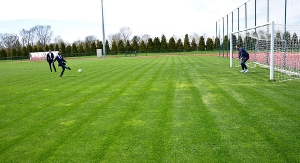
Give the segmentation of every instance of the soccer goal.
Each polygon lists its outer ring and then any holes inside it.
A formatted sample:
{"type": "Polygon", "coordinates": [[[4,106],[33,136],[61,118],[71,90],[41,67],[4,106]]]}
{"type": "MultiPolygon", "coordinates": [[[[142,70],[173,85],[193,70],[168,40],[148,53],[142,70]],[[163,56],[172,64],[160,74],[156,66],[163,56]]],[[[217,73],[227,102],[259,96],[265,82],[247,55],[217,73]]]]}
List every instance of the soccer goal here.
{"type": "Polygon", "coordinates": [[[230,33],[230,67],[239,67],[239,62],[234,59],[238,57],[238,53],[234,46],[238,44],[242,47],[249,53],[250,57],[249,61],[247,62],[247,66],[251,68],[261,67],[264,68],[268,68],[270,73],[270,80],[284,81],[294,79],[300,79],[300,46],[298,36],[300,34],[299,27],[294,27],[285,25],[277,24],[273,22],[268,23],[264,24],[243,30],[230,33]],[[293,36],[290,34],[293,33],[293,36]]]}

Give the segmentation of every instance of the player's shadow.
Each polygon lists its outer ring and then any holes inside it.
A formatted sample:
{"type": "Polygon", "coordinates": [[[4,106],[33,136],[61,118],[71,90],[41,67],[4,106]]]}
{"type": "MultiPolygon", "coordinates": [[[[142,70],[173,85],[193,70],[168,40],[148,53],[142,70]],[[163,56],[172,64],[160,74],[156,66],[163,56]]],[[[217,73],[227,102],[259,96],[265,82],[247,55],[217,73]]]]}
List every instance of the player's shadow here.
{"type": "Polygon", "coordinates": [[[67,77],[79,77],[77,76],[64,76],[67,77]]]}

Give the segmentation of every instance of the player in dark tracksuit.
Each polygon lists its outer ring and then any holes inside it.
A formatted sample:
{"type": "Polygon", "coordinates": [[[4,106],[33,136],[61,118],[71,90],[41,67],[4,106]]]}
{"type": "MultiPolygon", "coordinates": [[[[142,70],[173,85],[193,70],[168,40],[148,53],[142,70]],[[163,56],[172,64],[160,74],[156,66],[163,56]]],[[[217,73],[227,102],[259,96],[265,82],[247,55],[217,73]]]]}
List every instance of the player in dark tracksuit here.
{"type": "Polygon", "coordinates": [[[64,73],[65,69],[71,70],[71,68],[67,66],[66,66],[65,62],[66,64],[66,60],[64,60],[63,54],[62,56],[60,52],[58,52],[58,54],[53,61],[53,63],[56,61],[58,61],[58,65],[62,67],[62,71],[60,75],[60,77],[62,77],[64,73]]]}
{"type": "Polygon", "coordinates": [[[51,65],[52,65],[56,73],[56,68],[54,64],[53,65],[54,54],[50,51],[52,50],[49,50],[49,54],[48,52],[46,59],[47,57],[47,61],[49,64],[50,70],[52,73],[52,69],[51,65]]]}
{"type": "Polygon", "coordinates": [[[236,49],[240,52],[238,52],[238,58],[236,59],[241,59],[241,63],[240,63],[242,68],[241,72],[249,72],[249,71],[245,63],[246,63],[249,58],[249,55],[246,50],[242,48],[238,45],[236,45],[236,49]]]}

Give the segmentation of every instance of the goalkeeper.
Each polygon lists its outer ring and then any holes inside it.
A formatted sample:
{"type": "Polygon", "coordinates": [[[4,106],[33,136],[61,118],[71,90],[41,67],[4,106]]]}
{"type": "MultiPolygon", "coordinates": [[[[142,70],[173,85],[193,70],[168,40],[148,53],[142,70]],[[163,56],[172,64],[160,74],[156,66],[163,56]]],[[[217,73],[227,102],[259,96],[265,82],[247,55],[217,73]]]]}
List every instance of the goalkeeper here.
{"type": "Polygon", "coordinates": [[[241,63],[240,63],[242,68],[241,72],[245,72],[245,73],[249,72],[249,71],[245,63],[246,63],[249,58],[249,55],[246,50],[240,47],[240,45],[236,45],[236,49],[238,50],[238,58],[236,59],[241,59],[241,63]]]}

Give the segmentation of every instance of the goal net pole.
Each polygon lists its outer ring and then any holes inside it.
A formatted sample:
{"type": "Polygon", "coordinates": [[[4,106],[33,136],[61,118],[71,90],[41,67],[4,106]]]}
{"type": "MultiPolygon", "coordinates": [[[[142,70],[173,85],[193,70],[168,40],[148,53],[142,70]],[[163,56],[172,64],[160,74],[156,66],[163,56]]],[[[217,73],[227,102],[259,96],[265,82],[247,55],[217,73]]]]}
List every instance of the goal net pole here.
{"type": "Polygon", "coordinates": [[[271,29],[270,34],[271,32],[271,39],[270,37],[271,41],[271,45],[270,49],[271,47],[270,62],[270,79],[271,81],[274,80],[274,32],[275,34],[274,29],[274,23],[272,20],[271,25],[271,29]]]}
{"type": "Polygon", "coordinates": [[[232,38],[233,33],[231,33],[230,36],[229,40],[230,38],[230,67],[234,66],[232,64],[233,60],[232,62],[233,58],[233,45],[234,47],[233,42],[233,38],[232,40],[233,36],[232,38]]]}
{"type": "Polygon", "coordinates": [[[262,27],[271,25],[270,38],[271,39],[270,42],[271,42],[270,49],[270,80],[274,80],[274,39],[275,35],[274,28],[274,21],[260,25],[249,28],[242,30],[230,33],[230,67],[233,67],[233,47],[235,47],[235,45],[233,45],[233,36],[235,33],[239,33],[244,32],[262,27]]]}

